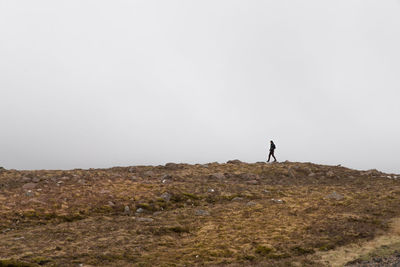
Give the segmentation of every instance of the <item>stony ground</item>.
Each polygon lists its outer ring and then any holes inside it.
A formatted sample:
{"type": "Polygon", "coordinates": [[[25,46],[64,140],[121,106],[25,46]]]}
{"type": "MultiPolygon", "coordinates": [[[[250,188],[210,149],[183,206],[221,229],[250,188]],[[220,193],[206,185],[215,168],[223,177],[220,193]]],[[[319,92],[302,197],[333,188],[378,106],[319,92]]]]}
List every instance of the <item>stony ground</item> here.
{"type": "Polygon", "coordinates": [[[334,263],[321,260],[321,253],[327,253],[345,245],[367,241],[387,232],[392,219],[400,216],[400,176],[382,173],[375,170],[365,171],[352,170],[339,166],[326,166],[307,163],[263,163],[247,164],[237,160],[224,164],[213,163],[202,165],[175,164],[171,163],[164,166],[142,166],[63,171],[53,170],[31,171],[0,170],[0,266],[195,266],[199,265],[216,266],[328,266],[334,263]]]}

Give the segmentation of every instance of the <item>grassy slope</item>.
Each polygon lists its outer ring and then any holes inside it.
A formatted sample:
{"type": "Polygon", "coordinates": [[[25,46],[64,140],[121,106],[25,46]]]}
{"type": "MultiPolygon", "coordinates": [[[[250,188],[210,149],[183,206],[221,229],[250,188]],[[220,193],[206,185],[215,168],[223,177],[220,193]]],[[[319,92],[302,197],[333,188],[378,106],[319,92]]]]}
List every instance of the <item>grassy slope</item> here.
{"type": "Polygon", "coordinates": [[[167,166],[140,166],[122,168],[58,171],[1,171],[0,176],[0,259],[11,259],[32,264],[74,266],[80,263],[87,265],[121,266],[222,265],[264,265],[287,266],[319,265],[316,255],[322,251],[327,251],[349,244],[372,239],[386,231],[391,218],[400,217],[400,182],[376,171],[363,172],[342,167],[287,162],[274,164],[220,164],[216,163],[204,165],[171,164],[167,166]],[[29,192],[21,187],[33,179],[36,187],[29,192]],[[334,191],[344,197],[337,199],[327,197],[334,191]],[[161,197],[166,191],[172,199],[166,200],[161,197]],[[197,215],[199,210],[207,211],[210,215],[197,215]],[[143,208],[143,213],[135,214],[136,208],[143,208]]]}

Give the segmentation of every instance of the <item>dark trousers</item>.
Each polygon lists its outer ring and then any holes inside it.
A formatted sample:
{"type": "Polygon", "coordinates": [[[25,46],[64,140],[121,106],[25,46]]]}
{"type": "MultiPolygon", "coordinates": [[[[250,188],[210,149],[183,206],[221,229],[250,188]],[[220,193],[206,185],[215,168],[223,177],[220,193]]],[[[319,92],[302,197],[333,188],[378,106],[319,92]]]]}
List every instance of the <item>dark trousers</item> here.
{"type": "Polygon", "coordinates": [[[274,155],[274,150],[270,150],[269,156],[268,157],[268,161],[266,162],[269,162],[271,157],[271,155],[274,159],[275,162],[276,160],[276,159],[274,155]]]}

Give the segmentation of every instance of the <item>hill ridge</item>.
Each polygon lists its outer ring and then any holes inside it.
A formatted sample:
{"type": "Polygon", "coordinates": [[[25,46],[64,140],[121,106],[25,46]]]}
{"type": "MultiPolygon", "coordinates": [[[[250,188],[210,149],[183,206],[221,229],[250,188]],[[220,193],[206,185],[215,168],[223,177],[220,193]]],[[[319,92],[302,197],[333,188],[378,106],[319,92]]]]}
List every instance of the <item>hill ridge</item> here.
{"type": "Polygon", "coordinates": [[[263,162],[245,163],[238,160],[232,160],[225,163],[192,164],[178,163],[169,163],[157,166],[137,166],[115,167],[106,169],[44,170],[28,171],[0,170],[0,257],[4,260],[12,259],[31,264],[74,266],[78,264],[89,265],[151,266],[158,265],[249,265],[266,264],[283,265],[299,263],[305,265],[320,264],[318,257],[319,253],[357,242],[371,240],[387,230],[392,219],[400,216],[400,192],[399,175],[385,173],[375,170],[356,170],[344,167],[295,162],[267,163],[263,162]]]}

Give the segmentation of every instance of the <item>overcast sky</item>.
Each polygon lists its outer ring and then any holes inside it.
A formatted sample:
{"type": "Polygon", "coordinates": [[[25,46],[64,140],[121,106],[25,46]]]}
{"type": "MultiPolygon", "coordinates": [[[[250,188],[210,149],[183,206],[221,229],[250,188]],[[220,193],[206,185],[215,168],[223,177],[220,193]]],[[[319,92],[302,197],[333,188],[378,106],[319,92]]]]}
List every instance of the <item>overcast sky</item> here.
{"type": "Polygon", "coordinates": [[[21,169],[60,169],[102,167],[148,164],[156,165],[168,162],[202,163],[235,159],[251,162],[266,160],[270,140],[275,140],[277,160],[311,162],[400,173],[400,0],[344,0],[332,1],[310,0],[295,1],[217,0],[140,0],[109,0],[27,1],[0,0],[0,167],[21,169]]]}

